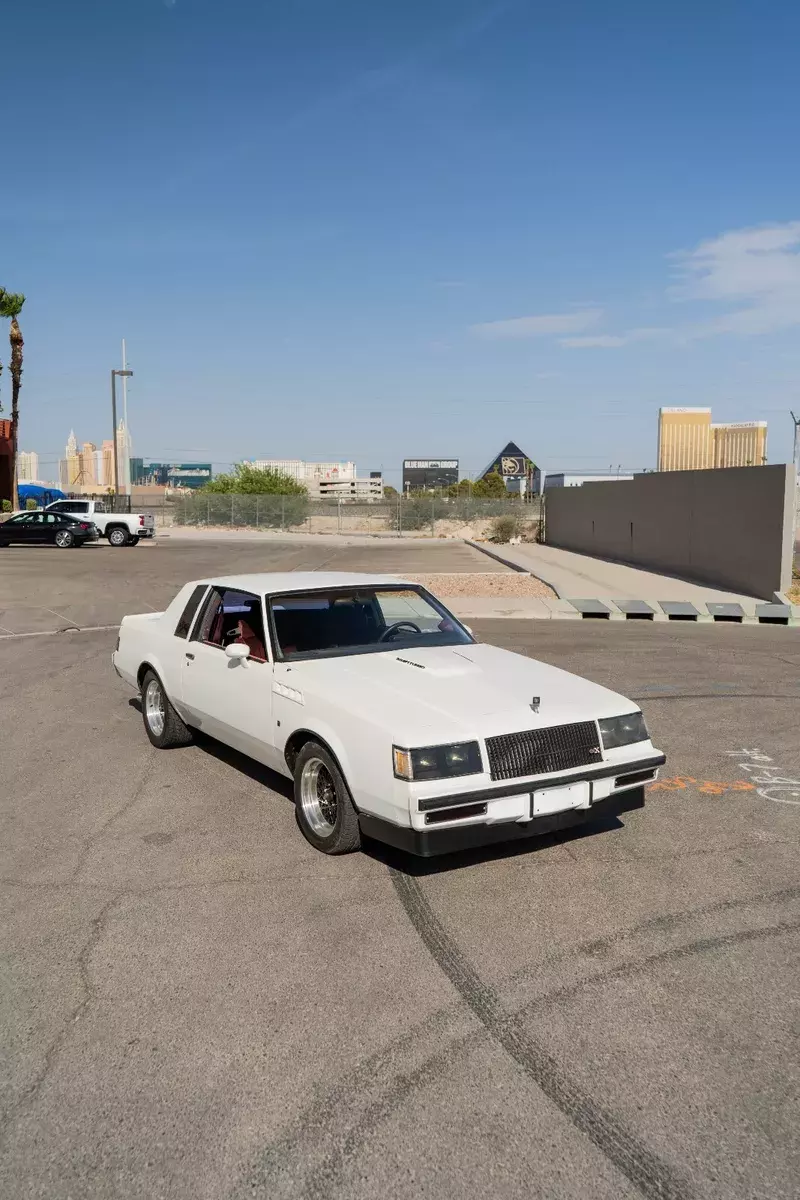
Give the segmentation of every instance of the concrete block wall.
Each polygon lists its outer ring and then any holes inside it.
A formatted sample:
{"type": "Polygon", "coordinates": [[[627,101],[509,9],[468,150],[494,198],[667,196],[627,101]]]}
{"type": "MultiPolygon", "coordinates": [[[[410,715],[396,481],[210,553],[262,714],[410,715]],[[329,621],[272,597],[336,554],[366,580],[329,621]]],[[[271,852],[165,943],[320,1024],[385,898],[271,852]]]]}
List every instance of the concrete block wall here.
{"type": "Polygon", "coordinates": [[[546,542],[556,547],[641,566],[767,599],[790,586],[794,533],[795,470],[791,465],[765,466],[642,474],[630,480],[588,483],[576,488],[558,488],[546,493],[546,542]]]}

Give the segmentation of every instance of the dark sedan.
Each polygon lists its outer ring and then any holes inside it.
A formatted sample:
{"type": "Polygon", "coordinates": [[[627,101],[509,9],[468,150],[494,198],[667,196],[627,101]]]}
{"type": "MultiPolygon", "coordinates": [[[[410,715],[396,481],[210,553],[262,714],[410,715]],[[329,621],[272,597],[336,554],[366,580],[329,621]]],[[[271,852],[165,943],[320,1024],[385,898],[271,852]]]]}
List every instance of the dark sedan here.
{"type": "Polygon", "coordinates": [[[39,511],[31,511],[15,515],[0,524],[0,547],[16,544],[54,544],[61,549],[80,546],[86,542],[98,541],[98,530],[94,524],[65,514],[39,511]]]}

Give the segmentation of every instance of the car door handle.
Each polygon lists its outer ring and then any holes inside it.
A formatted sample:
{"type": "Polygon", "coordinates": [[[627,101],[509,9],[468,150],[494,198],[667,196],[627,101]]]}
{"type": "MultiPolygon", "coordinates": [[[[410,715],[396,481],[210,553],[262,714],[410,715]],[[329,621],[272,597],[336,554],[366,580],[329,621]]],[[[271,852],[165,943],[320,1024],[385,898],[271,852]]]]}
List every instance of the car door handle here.
{"type": "Polygon", "coordinates": [[[186,652],[185,655],[186,659],[190,660],[194,660],[196,658],[195,657],[194,653],[186,652]]]}

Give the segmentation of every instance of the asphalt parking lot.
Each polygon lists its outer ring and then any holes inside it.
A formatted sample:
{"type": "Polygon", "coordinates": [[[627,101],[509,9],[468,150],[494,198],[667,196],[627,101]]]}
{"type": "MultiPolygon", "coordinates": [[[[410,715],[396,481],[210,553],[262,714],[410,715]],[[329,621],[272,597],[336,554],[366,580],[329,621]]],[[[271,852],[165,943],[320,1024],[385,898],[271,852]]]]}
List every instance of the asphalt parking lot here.
{"type": "MultiPolygon", "coordinates": [[[[668,763],[645,808],[607,824],[523,845],[421,863],[379,849],[334,860],[315,853],[296,829],[287,786],[270,772],[210,742],[160,753],[145,738],[135,698],[110,669],[113,630],[12,638],[0,642],[2,929],[0,1195],[21,1198],[342,1198],[661,1198],[796,1197],[800,1175],[798,1025],[800,946],[800,630],[760,627],[474,621],[477,636],[589,676],[639,700],[668,763]]],[[[11,550],[0,563],[0,607],[19,615],[41,609],[100,614],[160,607],[186,579],[212,571],[269,570],[260,547],[163,545],[127,551],[11,550]]],[[[335,552],[334,569],[477,570],[471,551],[454,543],[447,562],[418,548],[372,546],[335,552]]],[[[323,545],[282,550],[281,566],[322,565],[323,545]]]]}
{"type": "Polygon", "coordinates": [[[307,570],[311,569],[380,571],[388,574],[450,572],[501,572],[505,567],[458,540],[444,543],[371,539],[352,546],[324,539],[292,542],[266,539],[262,542],[182,540],[162,534],[152,542],[144,541],[135,548],[112,549],[105,541],[76,550],[57,551],[51,546],[3,548],[0,563],[0,634],[48,632],[75,625],[83,627],[117,624],[125,613],[163,609],[186,581],[213,573],[307,570]]]}

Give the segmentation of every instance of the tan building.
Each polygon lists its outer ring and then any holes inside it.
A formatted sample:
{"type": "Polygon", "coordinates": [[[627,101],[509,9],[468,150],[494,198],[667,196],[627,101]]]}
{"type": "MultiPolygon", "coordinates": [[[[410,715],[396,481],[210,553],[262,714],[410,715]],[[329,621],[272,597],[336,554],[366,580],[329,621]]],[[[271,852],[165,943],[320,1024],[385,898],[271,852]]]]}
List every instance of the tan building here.
{"type": "Polygon", "coordinates": [[[703,469],[713,466],[711,423],[711,408],[661,408],[659,412],[658,469],[664,471],[703,469]]]}
{"type": "Polygon", "coordinates": [[[766,464],[767,434],[767,423],[762,421],[712,425],[710,408],[660,408],[659,413],[658,458],[658,470],[667,471],[760,465],[766,464]]]}
{"type": "Polygon", "coordinates": [[[765,464],[767,457],[767,423],[763,421],[724,424],[711,424],[715,467],[733,467],[765,464]]]}
{"type": "Polygon", "coordinates": [[[86,442],[79,453],[80,465],[81,485],[85,487],[91,487],[97,483],[96,472],[95,453],[97,449],[96,445],[90,442],[86,442]]]}

